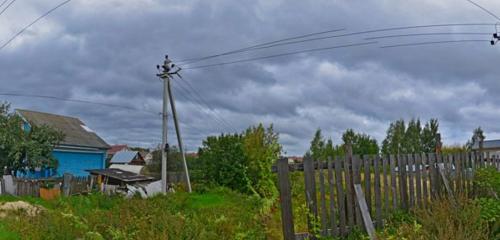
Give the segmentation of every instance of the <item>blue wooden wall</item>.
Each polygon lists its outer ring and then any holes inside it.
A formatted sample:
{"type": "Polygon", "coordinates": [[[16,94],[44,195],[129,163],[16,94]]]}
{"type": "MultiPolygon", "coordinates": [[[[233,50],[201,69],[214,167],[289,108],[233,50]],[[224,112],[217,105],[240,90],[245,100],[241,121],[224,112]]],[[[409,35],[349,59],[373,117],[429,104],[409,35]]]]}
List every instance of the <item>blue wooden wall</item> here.
{"type": "Polygon", "coordinates": [[[106,155],[105,151],[101,152],[73,152],[53,150],[53,155],[58,161],[57,175],[62,175],[65,173],[70,173],[76,176],[86,176],[89,174],[84,170],[89,169],[103,169],[105,166],[105,159],[106,155]]]}

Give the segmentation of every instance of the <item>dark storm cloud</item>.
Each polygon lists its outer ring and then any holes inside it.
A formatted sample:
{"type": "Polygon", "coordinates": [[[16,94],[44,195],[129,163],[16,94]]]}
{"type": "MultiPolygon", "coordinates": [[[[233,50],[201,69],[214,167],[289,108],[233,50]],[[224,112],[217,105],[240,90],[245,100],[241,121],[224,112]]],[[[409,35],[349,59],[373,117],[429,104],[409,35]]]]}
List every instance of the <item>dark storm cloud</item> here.
{"type": "MultiPolygon", "coordinates": [[[[328,34],[332,35],[380,28],[413,25],[480,22],[494,23],[493,19],[465,1],[440,0],[412,1],[379,0],[329,1],[229,1],[158,1],[154,0],[122,1],[74,0],[36,25],[0,52],[1,92],[14,92],[82,99],[134,107],[135,111],[92,105],[28,98],[1,97],[17,107],[77,116],[111,143],[125,143],[150,147],[157,145],[161,138],[161,118],[153,113],[161,110],[162,85],[155,76],[155,67],[167,52],[175,60],[209,55],[291,36],[345,27],[346,31],[328,34]]],[[[433,36],[376,40],[378,44],[276,58],[239,64],[183,71],[184,80],[175,79],[173,83],[187,149],[196,150],[205,136],[235,129],[241,131],[253,123],[275,124],[288,154],[302,154],[307,148],[314,131],[320,128],[337,143],[343,130],[350,128],[370,134],[381,140],[390,121],[401,118],[421,117],[423,121],[435,116],[439,118],[446,143],[463,143],[468,139],[472,129],[480,124],[485,129],[487,137],[500,137],[500,128],[496,123],[500,114],[498,77],[500,70],[495,64],[498,58],[499,49],[480,43],[468,43],[383,49],[379,46],[412,42],[468,39],[490,39],[480,36],[433,36]],[[187,81],[196,88],[196,93],[183,81],[187,81]],[[201,105],[197,99],[199,93],[203,98],[201,105]],[[229,124],[223,123],[219,118],[224,118],[229,124]]],[[[201,62],[193,66],[272,55],[285,52],[347,44],[366,42],[365,38],[390,34],[442,32],[494,32],[492,25],[471,27],[447,27],[375,33],[282,46],[201,62]]],[[[0,19],[0,41],[4,41],[17,31],[58,2],[54,0],[16,2],[0,19]]],[[[492,1],[480,1],[491,10],[500,12],[500,4],[492,1]]],[[[175,139],[171,128],[171,140],[175,139]]]]}

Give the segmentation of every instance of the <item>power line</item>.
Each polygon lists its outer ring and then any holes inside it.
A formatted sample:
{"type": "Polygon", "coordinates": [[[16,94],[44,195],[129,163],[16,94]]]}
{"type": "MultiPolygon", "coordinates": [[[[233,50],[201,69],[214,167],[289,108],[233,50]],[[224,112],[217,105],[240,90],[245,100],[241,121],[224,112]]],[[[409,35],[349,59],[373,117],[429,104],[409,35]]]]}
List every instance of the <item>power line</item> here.
{"type": "Polygon", "coordinates": [[[386,28],[371,30],[362,31],[350,33],[321,37],[313,38],[302,40],[279,43],[265,46],[251,49],[256,50],[275,47],[279,46],[295,44],[307,42],[336,38],[351,36],[360,35],[371,33],[391,31],[400,30],[404,30],[422,28],[442,27],[453,26],[493,26],[496,24],[474,23],[469,23],[465,24],[442,24],[424,25],[410,26],[400,27],[386,28]]]}
{"type": "Polygon", "coordinates": [[[211,117],[218,126],[222,128],[222,132],[224,132],[224,129],[227,128],[231,129],[233,131],[237,132],[233,127],[226,122],[218,115],[209,108],[208,109],[204,108],[203,104],[197,99],[192,95],[190,91],[179,84],[180,85],[173,85],[176,89],[181,91],[183,92],[185,97],[192,101],[197,108],[201,111],[204,112],[211,117]]]}
{"type": "Polygon", "coordinates": [[[341,31],[345,31],[345,27],[340,29],[335,29],[324,31],[307,34],[291,37],[278,40],[271,41],[258,44],[247,47],[229,51],[217,54],[201,57],[185,59],[178,61],[178,63],[183,63],[183,65],[189,64],[209,59],[227,55],[238,53],[253,49],[254,48],[285,41],[293,40],[312,36],[341,31]]]}
{"type": "Polygon", "coordinates": [[[473,40],[455,40],[439,41],[421,42],[413,43],[399,44],[382,46],[379,48],[387,48],[406,47],[412,46],[431,45],[440,44],[453,43],[457,43],[476,42],[485,42],[489,43],[491,41],[489,40],[477,40],[471,39],[473,40]]]}
{"type": "Polygon", "coordinates": [[[49,99],[58,101],[73,102],[80,103],[97,105],[115,108],[128,109],[126,110],[140,111],[150,113],[157,115],[160,113],[152,111],[144,109],[141,109],[129,106],[123,105],[112,104],[99,102],[95,102],[87,100],[68,98],[52,96],[44,95],[29,94],[11,93],[0,93],[0,97],[1,96],[24,97],[35,98],[49,99]]]}
{"type": "MultiPolygon", "coordinates": [[[[0,12],[0,16],[1,15],[17,0],[13,0],[0,12]]],[[[0,5],[0,9],[5,3],[6,1],[7,3],[7,0],[6,0],[0,5]]]]}
{"type": "Polygon", "coordinates": [[[5,4],[8,0],[4,0],[0,5],[0,8],[5,4]]]}
{"type": "MultiPolygon", "coordinates": [[[[277,40],[276,43],[266,44],[260,44],[260,46],[252,46],[232,51],[205,57],[207,59],[212,58],[215,56],[223,55],[227,55],[252,51],[280,46],[295,44],[313,41],[352,36],[381,32],[401,30],[405,30],[423,28],[447,27],[460,26],[493,26],[496,24],[486,23],[452,23],[450,24],[441,24],[419,25],[408,26],[385,28],[367,30],[349,33],[343,34],[326,36],[293,41],[277,40]]],[[[193,63],[186,63],[182,66],[188,65],[193,63]]],[[[186,69],[190,67],[185,67],[186,69]]]]}
{"type": "Polygon", "coordinates": [[[189,81],[181,77],[181,82],[185,83],[194,93],[205,106],[217,116],[226,124],[230,126],[235,132],[237,132],[236,129],[233,124],[228,122],[222,117],[220,115],[216,109],[210,103],[204,99],[200,93],[193,86],[189,81]]]}
{"type": "Polygon", "coordinates": [[[465,0],[476,6],[484,11],[498,20],[500,20],[500,18],[496,15],[490,11],[480,5],[476,3],[471,0],[465,0]]]}
{"type": "MultiPolygon", "coordinates": [[[[26,30],[48,15],[59,8],[73,0],[67,0],[63,2],[54,7],[42,15],[26,26],[6,42],[2,45],[0,46],[0,50],[1,50],[9,44],[16,38],[20,35],[26,30]]],[[[12,0],[14,1],[16,0],[12,0]]]]}
{"type": "Polygon", "coordinates": [[[358,43],[354,44],[340,45],[328,47],[319,48],[303,50],[279,54],[260,57],[251,58],[233,61],[227,62],[223,62],[217,63],[198,66],[183,68],[186,69],[196,69],[212,67],[217,66],[227,65],[237,63],[247,62],[259,60],[279,57],[297,54],[311,52],[320,51],[331,50],[341,48],[346,48],[351,47],[368,45],[378,43],[375,41],[370,41],[372,42],[358,43]]]}
{"type": "Polygon", "coordinates": [[[405,34],[389,35],[372,37],[364,38],[366,40],[374,40],[378,39],[395,38],[403,37],[420,36],[432,36],[437,35],[435,36],[444,35],[486,35],[490,36],[492,34],[490,33],[482,33],[476,32],[478,33],[470,32],[456,32],[458,33],[450,32],[442,32],[440,33],[419,33],[405,34]]]}

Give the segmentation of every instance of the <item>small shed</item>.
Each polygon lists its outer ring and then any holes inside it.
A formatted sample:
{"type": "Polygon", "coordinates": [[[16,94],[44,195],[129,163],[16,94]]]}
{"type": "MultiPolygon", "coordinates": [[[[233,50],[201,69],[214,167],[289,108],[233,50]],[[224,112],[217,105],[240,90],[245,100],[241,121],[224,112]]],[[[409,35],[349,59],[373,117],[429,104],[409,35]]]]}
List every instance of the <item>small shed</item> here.
{"type": "Polygon", "coordinates": [[[124,186],[127,184],[132,185],[138,183],[147,183],[151,182],[155,180],[155,178],[138,174],[132,172],[114,168],[110,168],[106,169],[95,169],[85,170],[93,176],[97,177],[97,183],[103,183],[107,185],[113,185],[124,186]]]}

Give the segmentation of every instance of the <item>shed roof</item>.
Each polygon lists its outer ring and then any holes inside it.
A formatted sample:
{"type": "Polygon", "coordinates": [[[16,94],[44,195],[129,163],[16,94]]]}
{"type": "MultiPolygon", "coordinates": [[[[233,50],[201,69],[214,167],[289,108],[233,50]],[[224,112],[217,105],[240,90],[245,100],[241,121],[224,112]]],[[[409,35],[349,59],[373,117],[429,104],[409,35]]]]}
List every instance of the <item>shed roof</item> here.
{"type": "Polygon", "coordinates": [[[117,151],[113,156],[110,161],[110,163],[129,163],[137,156],[138,152],[136,151],[117,151]]]}
{"type": "MultiPolygon", "coordinates": [[[[483,149],[487,149],[500,148],[500,140],[487,140],[483,141],[483,149]]],[[[477,142],[475,142],[472,147],[472,149],[479,149],[479,143],[477,142]]]]}
{"type": "Polygon", "coordinates": [[[24,119],[30,123],[38,126],[47,125],[63,133],[65,137],[61,143],[61,145],[67,145],[108,149],[109,145],[101,138],[81,121],[80,119],[72,117],[53,114],[33,111],[27,110],[17,109],[16,112],[21,115],[24,119]]]}
{"type": "Polygon", "coordinates": [[[128,183],[135,182],[151,181],[155,179],[152,177],[146,176],[123,170],[114,168],[109,168],[107,169],[95,169],[85,170],[88,172],[94,175],[99,175],[115,179],[124,182],[128,183]]]}

